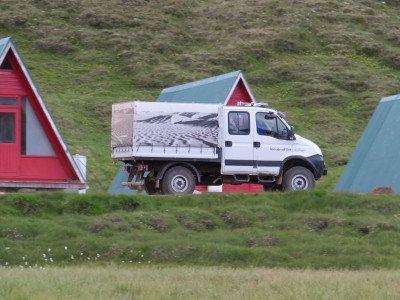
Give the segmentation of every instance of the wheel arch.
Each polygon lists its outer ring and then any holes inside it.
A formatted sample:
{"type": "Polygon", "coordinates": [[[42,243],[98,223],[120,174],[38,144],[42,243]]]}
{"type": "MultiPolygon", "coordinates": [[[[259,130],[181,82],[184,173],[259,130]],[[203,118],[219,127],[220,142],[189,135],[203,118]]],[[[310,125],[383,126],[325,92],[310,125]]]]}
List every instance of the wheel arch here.
{"type": "Polygon", "coordinates": [[[161,180],[164,176],[167,170],[171,169],[172,167],[179,166],[185,167],[192,171],[196,176],[197,180],[195,181],[200,182],[200,176],[201,176],[199,172],[195,166],[189,163],[185,162],[171,162],[163,165],[160,169],[157,174],[157,180],[161,180]]]}
{"type": "Polygon", "coordinates": [[[292,168],[298,166],[304,167],[311,171],[312,175],[313,173],[314,178],[316,178],[316,170],[312,163],[306,158],[305,157],[297,156],[292,156],[287,158],[286,158],[283,163],[281,168],[280,175],[282,175],[292,168]]]}

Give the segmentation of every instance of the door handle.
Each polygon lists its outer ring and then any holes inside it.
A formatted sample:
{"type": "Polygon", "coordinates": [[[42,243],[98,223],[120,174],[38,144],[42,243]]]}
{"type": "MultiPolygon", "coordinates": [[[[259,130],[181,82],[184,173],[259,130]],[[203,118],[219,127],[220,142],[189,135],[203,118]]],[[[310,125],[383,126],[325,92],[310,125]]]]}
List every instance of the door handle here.
{"type": "Polygon", "coordinates": [[[225,141],[225,146],[228,147],[232,147],[232,141],[225,141]]]}
{"type": "Polygon", "coordinates": [[[258,142],[253,142],[253,147],[256,148],[260,148],[261,144],[261,143],[257,141],[258,142]]]}

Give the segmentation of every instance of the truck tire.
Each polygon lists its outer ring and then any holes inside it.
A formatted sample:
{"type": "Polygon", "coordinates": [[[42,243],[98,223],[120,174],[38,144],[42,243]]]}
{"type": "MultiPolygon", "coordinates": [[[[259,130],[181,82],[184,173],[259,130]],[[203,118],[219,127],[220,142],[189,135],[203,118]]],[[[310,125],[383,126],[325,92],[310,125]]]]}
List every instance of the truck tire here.
{"type": "Polygon", "coordinates": [[[177,166],[168,170],[164,176],[161,183],[161,187],[164,194],[192,194],[195,188],[195,179],[191,171],[184,167],[177,166]]]}
{"type": "Polygon", "coordinates": [[[304,167],[297,166],[299,167],[294,167],[290,169],[284,174],[283,181],[283,191],[290,191],[307,190],[314,189],[315,185],[315,180],[314,176],[311,171],[304,167]]]}
{"type": "Polygon", "coordinates": [[[160,190],[156,188],[156,183],[155,181],[148,178],[145,178],[144,183],[144,188],[145,190],[148,195],[160,194],[160,190]]]}

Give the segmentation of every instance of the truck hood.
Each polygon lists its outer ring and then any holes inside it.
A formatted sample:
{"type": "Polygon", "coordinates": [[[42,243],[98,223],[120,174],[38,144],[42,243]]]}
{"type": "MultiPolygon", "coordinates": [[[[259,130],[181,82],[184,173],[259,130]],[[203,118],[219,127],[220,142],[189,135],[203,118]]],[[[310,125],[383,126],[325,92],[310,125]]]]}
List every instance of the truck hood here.
{"type": "Polygon", "coordinates": [[[295,139],[294,144],[294,146],[298,145],[299,146],[307,147],[311,147],[316,153],[317,154],[322,156],[322,152],[319,146],[317,145],[313,142],[297,134],[295,134],[296,141],[295,139]]]}

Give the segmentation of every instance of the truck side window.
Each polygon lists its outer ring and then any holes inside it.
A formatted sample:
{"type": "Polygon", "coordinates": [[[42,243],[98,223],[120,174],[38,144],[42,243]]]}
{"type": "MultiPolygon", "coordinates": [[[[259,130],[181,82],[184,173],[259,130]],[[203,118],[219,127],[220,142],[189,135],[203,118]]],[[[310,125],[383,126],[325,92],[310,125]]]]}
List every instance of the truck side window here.
{"type": "Polygon", "coordinates": [[[279,118],[275,116],[271,116],[266,113],[262,112],[258,112],[257,114],[256,112],[256,121],[257,133],[260,135],[269,136],[274,137],[280,139],[288,139],[289,135],[288,134],[288,130],[284,124],[279,118]]]}
{"type": "Polygon", "coordinates": [[[288,129],[281,120],[277,118],[277,125],[278,133],[277,138],[282,139],[289,139],[289,133],[288,129]]]}
{"type": "Polygon", "coordinates": [[[249,114],[246,112],[229,112],[228,115],[228,122],[229,126],[228,130],[229,134],[234,135],[248,135],[250,132],[250,121],[249,114]]]}

